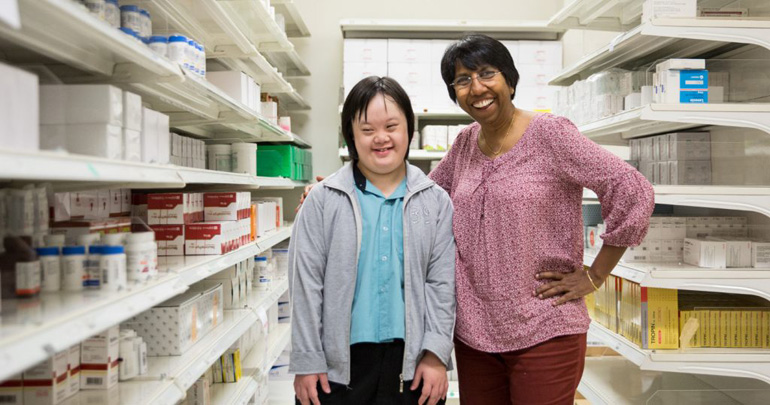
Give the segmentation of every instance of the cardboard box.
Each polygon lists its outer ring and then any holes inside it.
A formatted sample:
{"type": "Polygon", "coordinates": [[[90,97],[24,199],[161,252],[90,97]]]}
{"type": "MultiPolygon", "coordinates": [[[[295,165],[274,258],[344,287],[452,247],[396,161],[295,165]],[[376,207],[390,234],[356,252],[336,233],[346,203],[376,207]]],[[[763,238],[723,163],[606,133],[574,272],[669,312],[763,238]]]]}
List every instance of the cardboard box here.
{"type": "Polygon", "coordinates": [[[169,116],[161,113],[157,113],[156,131],[157,135],[157,163],[162,164],[168,164],[170,161],[170,131],[169,116]]]}
{"type": "Polygon", "coordinates": [[[747,268],[751,267],[752,251],[752,244],[750,241],[742,240],[731,240],[719,238],[708,237],[707,240],[720,242],[724,242],[726,247],[726,268],[747,268]]]}
{"type": "Polygon", "coordinates": [[[23,405],[24,403],[23,381],[22,374],[17,374],[9,377],[7,380],[0,382],[0,393],[6,402],[4,403],[11,405],[23,405]]]}
{"type": "Polygon", "coordinates": [[[123,159],[123,133],[122,129],[119,125],[101,124],[68,124],[66,130],[67,139],[66,143],[68,151],[72,153],[118,160],[123,159]]]}
{"type": "Polygon", "coordinates": [[[63,124],[57,124],[55,125],[41,125],[39,128],[39,145],[41,150],[67,151],[67,126],[63,124]]]}
{"type": "Polygon", "coordinates": [[[148,225],[179,225],[191,223],[202,220],[202,207],[199,208],[197,202],[199,195],[195,193],[154,193],[148,195],[147,201],[148,205],[148,225]]]}
{"type": "MultiPolygon", "coordinates": [[[[49,84],[39,85],[39,104],[40,108],[39,117],[41,126],[56,125],[67,125],[66,115],[67,93],[67,85],[59,84],[53,85],[49,84]]],[[[3,65],[0,65],[1,70],[3,65]]]]}
{"type": "Polygon", "coordinates": [[[148,356],[160,356],[181,355],[223,321],[222,286],[218,285],[208,288],[201,286],[197,286],[160,304],[125,322],[124,327],[135,330],[147,344],[148,356]]]}
{"type": "Polygon", "coordinates": [[[185,256],[185,225],[150,225],[155,234],[155,239],[158,250],[158,256],[185,256]]]}
{"type": "Polygon", "coordinates": [[[645,0],[643,4],[642,15],[642,21],[658,18],[680,17],[693,18],[697,16],[697,0],[645,0]]]}
{"type": "Polygon", "coordinates": [[[142,128],[142,109],[143,109],[141,96],[127,91],[123,91],[123,118],[122,125],[124,129],[141,132],[142,128]]]}
{"type": "Polygon", "coordinates": [[[674,104],[682,103],[687,104],[703,104],[709,102],[708,93],[708,70],[667,70],[658,73],[662,88],[663,99],[663,103],[674,104]]]}
{"type": "Polygon", "coordinates": [[[0,86],[3,90],[3,94],[0,98],[0,144],[4,148],[15,150],[35,151],[39,150],[39,135],[40,113],[38,79],[37,75],[0,62],[0,86]]]}
{"type": "Polygon", "coordinates": [[[693,161],[670,161],[668,167],[671,185],[712,185],[711,163],[710,159],[693,161]]]}
{"type": "Polygon", "coordinates": [[[692,58],[688,59],[672,58],[659,63],[656,66],[656,72],[671,70],[706,70],[705,59],[700,59],[692,58]]]}
{"type": "Polygon", "coordinates": [[[159,139],[158,129],[160,118],[158,112],[147,108],[143,108],[142,111],[141,149],[142,161],[146,163],[159,163],[159,149],[158,151],[159,139]]]}
{"type": "Polygon", "coordinates": [[[711,138],[709,132],[679,132],[664,135],[668,141],[668,160],[675,161],[704,160],[711,160],[711,138]]]}
{"type": "Polygon", "coordinates": [[[250,94],[249,87],[250,77],[244,73],[239,71],[220,71],[216,72],[207,72],[206,79],[231,97],[237,101],[246,105],[250,105],[250,94]]]}
{"type": "Polygon", "coordinates": [[[641,287],[641,305],[642,325],[641,330],[645,332],[642,335],[642,348],[647,349],[677,349],[679,346],[679,324],[678,291],[676,290],[641,287]]]}
{"type": "Polygon", "coordinates": [[[185,255],[215,255],[224,254],[241,246],[234,236],[236,231],[236,222],[226,221],[221,222],[205,222],[185,225],[185,255]]]}
{"type": "Polygon", "coordinates": [[[388,39],[344,39],[343,44],[343,60],[345,63],[352,62],[371,62],[388,63],[388,39]]]}
{"type": "Polygon", "coordinates": [[[387,61],[390,63],[430,63],[431,45],[430,40],[411,39],[387,39],[387,61]]]}
{"type": "Polygon", "coordinates": [[[217,193],[204,193],[204,217],[205,221],[236,221],[250,217],[250,193],[246,192],[221,192],[217,193]]]}
{"type": "Polygon", "coordinates": [[[68,378],[68,349],[55,354],[54,356],[26,370],[23,374],[24,386],[23,390],[24,396],[24,404],[35,405],[55,405],[61,403],[66,399],[69,387],[68,378]]]}
{"type": "Polygon", "coordinates": [[[81,344],[74,344],[68,351],[68,371],[69,375],[68,380],[68,388],[67,397],[77,394],[80,390],[81,353],[81,344]]]}
{"type": "Polygon", "coordinates": [[[684,248],[683,259],[685,263],[705,268],[727,268],[727,244],[723,241],[717,241],[701,239],[686,238],[684,241],[684,248]]]}
{"type": "Polygon", "coordinates": [[[755,268],[768,269],[770,268],[770,241],[753,240],[751,244],[752,249],[751,258],[751,267],[755,268]]]}
{"type": "Polygon", "coordinates": [[[81,347],[81,390],[102,389],[108,389],[118,383],[119,347],[119,326],[114,326],[99,334],[91,337],[82,342],[81,347]]]}
{"type": "Polygon", "coordinates": [[[123,91],[115,86],[102,84],[85,84],[83,85],[68,85],[66,88],[67,96],[66,105],[66,120],[67,124],[95,124],[108,125],[122,127],[124,122],[123,111],[123,91]]]}

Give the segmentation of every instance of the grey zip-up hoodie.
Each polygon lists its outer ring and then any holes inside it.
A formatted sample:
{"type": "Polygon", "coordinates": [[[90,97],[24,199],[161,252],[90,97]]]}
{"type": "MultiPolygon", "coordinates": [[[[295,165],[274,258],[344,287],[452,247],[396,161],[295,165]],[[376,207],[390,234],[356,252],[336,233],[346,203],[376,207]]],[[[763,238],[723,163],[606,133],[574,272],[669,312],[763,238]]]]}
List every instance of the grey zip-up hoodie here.
{"type": "MultiPolygon", "coordinates": [[[[359,204],[356,196],[352,167],[349,163],[314,187],[303,204],[295,221],[289,248],[289,277],[292,306],[292,347],[289,371],[296,374],[328,373],[328,380],[347,385],[350,381],[350,328],[361,241],[362,223],[359,204]]],[[[452,350],[455,319],[455,244],[452,231],[453,208],[448,194],[431,180],[420,169],[407,164],[407,192],[403,201],[405,329],[405,350],[402,369],[402,380],[414,379],[416,365],[426,350],[433,352],[451,369],[450,355],[452,350]]]]}

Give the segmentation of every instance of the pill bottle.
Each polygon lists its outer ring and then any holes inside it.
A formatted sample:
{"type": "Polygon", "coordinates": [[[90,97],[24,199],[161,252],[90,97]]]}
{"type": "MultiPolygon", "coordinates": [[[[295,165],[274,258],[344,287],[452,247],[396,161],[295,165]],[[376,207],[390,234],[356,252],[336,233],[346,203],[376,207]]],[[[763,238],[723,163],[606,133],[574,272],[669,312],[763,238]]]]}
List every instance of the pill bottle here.
{"type": "Polygon", "coordinates": [[[198,45],[197,43],[197,49],[200,61],[201,61],[199,71],[199,73],[201,77],[205,77],[206,71],[206,60],[205,49],[203,45],[199,43],[198,45]]]}
{"type": "Polygon", "coordinates": [[[100,250],[100,275],[101,273],[100,285],[103,290],[114,291],[119,291],[125,289],[127,285],[126,264],[126,258],[125,251],[123,246],[102,246],[100,250]]]}
{"type": "Polygon", "coordinates": [[[235,173],[243,173],[255,176],[257,175],[257,143],[234,143],[231,145],[232,155],[232,171],[235,173]]]}
{"type": "Polygon", "coordinates": [[[175,62],[181,66],[186,68],[187,61],[186,58],[188,46],[188,41],[186,37],[182,35],[171,35],[168,39],[168,57],[171,61],[175,62]]]}
{"type": "Polygon", "coordinates": [[[231,145],[223,144],[218,144],[214,145],[206,145],[207,153],[208,169],[228,172],[232,172],[232,150],[231,145]]]}
{"type": "Polygon", "coordinates": [[[186,56],[187,64],[186,68],[197,75],[197,69],[198,65],[197,56],[196,43],[193,39],[188,39],[188,46],[186,49],[186,56]]]}
{"type": "Polygon", "coordinates": [[[86,260],[85,261],[85,272],[86,276],[85,287],[98,289],[100,285],[100,272],[99,268],[100,252],[100,235],[95,233],[91,233],[89,234],[82,235],[77,238],[77,245],[85,247],[86,260]]]}
{"type": "Polygon", "coordinates": [[[96,17],[101,20],[105,20],[106,16],[106,4],[105,0],[83,0],[82,2],[91,13],[96,17]]]}
{"type": "Polygon", "coordinates": [[[168,38],[164,36],[151,36],[149,39],[149,46],[154,53],[160,56],[164,57],[168,57],[168,38]]]}
{"type": "Polygon", "coordinates": [[[135,5],[124,5],[120,7],[120,19],[122,28],[127,28],[135,32],[139,35],[143,32],[142,17],[139,7],[135,5]]]}
{"type": "Polygon", "coordinates": [[[8,298],[19,297],[24,298],[37,296],[41,288],[41,282],[40,263],[36,253],[31,247],[31,241],[29,237],[7,236],[3,242],[5,251],[0,257],[0,283],[2,290],[0,294],[2,298],[8,298]]]}
{"type": "Polygon", "coordinates": [[[50,292],[59,291],[61,287],[61,270],[60,249],[57,247],[39,247],[36,250],[40,263],[41,273],[41,292],[50,292]]]}
{"type": "Polygon", "coordinates": [[[157,266],[157,246],[154,237],[154,232],[138,232],[129,234],[125,246],[127,279],[130,281],[138,281],[142,282],[148,280],[153,274],[153,265],[157,266]]]}
{"type": "Polygon", "coordinates": [[[63,291],[82,291],[87,281],[86,264],[86,247],[82,246],[65,246],[62,250],[62,273],[61,286],[63,291]]]}
{"type": "Polygon", "coordinates": [[[107,234],[101,235],[100,240],[100,244],[104,246],[121,246],[125,245],[129,233],[113,233],[111,234],[107,234]]]}
{"type": "Polygon", "coordinates": [[[151,36],[152,30],[151,16],[149,12],[145,9],[140,9],[139,12],[140,12],[141,30],[139,31],[141,38],[148,38],[151,36]]]}
{"type": "Polygon", "coordinates": [[[118,4],[118,0],[106,0],[104,10],[104,19],[108,24],[114,28],[120,28],[121,24],[121,14],[120,9],[118,4]]]}

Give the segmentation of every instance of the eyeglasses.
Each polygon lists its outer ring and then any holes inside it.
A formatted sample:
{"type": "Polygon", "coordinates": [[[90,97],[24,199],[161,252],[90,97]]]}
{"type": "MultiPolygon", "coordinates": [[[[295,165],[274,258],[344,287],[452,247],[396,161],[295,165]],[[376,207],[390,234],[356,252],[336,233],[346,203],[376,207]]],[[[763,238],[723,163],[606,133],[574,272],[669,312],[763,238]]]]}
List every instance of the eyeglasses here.
{"type": "Polygon", "coordinates": [[[499,71],[494,71],[488,70],[469,76],[463,76],[457,77],[450,85],[456,90],[468,88],[472,83],[474,75],[480,82],[489,82],[493,80],[497,74],[502,73],[499,71]]]}

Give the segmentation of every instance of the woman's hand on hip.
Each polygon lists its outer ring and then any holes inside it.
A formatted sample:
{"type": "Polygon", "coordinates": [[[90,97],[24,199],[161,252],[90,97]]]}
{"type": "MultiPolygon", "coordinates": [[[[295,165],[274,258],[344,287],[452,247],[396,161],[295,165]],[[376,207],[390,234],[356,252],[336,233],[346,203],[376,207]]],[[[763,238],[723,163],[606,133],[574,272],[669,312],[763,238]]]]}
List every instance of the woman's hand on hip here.
{"type": "Polygon", "coordinates": [[[560,305],[572,300],[578,299],[596,291],[587,272],[583,268],[569,273],[550,271],[544,271],[539,273],[535,276],[537,280],[548,281],[539,287],[532,294],[541,299],[549,299],[556,296],[560,296],[553,303],[554,306],[560,305]]]}

